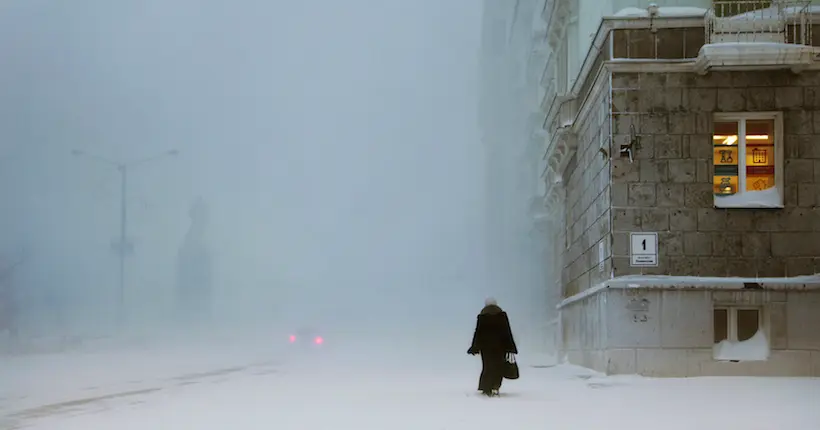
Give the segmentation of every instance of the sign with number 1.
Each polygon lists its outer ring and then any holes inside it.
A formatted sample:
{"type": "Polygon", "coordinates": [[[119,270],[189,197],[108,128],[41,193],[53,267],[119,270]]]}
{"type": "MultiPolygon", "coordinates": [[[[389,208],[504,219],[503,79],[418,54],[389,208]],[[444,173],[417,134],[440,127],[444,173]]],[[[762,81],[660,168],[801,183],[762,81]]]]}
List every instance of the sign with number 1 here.
{"type": "Polygon", "coordinates": [[[658,267],[658,233],[637,232],[635,233],[630,233],[630,258],[631,266],[636,267],[658,267]]]}

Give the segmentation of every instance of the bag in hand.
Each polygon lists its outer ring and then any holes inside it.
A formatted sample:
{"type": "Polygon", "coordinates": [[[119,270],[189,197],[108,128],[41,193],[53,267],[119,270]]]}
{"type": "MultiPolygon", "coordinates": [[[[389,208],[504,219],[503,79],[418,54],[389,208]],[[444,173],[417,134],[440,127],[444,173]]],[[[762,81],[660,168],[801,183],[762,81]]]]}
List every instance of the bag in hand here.
{"type": "Polygon", "coordinates": [[[518,379],[520,375],[519,368],[517,363],[515,354],[509,353],[506,357],[504,369],[504,378],[512,380],[518,379]]]}

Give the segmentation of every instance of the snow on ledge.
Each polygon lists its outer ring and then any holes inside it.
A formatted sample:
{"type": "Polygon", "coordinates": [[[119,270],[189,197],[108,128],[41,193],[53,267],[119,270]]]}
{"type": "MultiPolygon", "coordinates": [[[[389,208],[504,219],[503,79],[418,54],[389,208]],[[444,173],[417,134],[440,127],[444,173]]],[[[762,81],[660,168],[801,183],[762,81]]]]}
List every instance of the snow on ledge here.
{"type": "Polygon", "coordinates": [[[726,196],[722,196],[716,195],[714,199],[714,206],[720,208],[784,208],[782,196],[778,188],[771,188],[770,189],[759,191],[748,191],[726,196]]]}
{"type": "Polygon", "coordinates": [[[765,361],[769,359],[770,351],[768,340],[762,330],[758,330],[754,336],[744,341],[736,342],[724,340],[713,346],[713,359],[721,361],[765,361]]]}
{"type": "MultiPolygon", "coordinates": [[[[707,10],[702,8],[692,7],[677,7],[671,6],[669,7],[659,7],[656,17],[700,17],[705,16],[707,10]]],[[[627,7],[616,12],[612,17],[625,18],[649,18],[650,16],[647,9],[632,7],[627,7]]]]}
{"type": "Polygon", "coordinates": [[[565,299],[556,306],[557,310],[571,304],[585,299],[607,289],[630,289],[634,288],[653,289],[699,289],[722,290],[746,290],[749,283],[764,290],[820,290],[820,272],[819,274],[791,277],[709,277],[687,276],[649,275],[627,275],[607,280],[593,287],[565,299]]]}
{"type": "Polygon", "coordinates": [[[783,67],[806,66],[812,64],[814,58],[820,51],[814,47],[778,42],[747,42],[733,41],[729,42],[706,44],[701,48],[696,61],[696,69],[702,74],[713,68],[783,67]]]}

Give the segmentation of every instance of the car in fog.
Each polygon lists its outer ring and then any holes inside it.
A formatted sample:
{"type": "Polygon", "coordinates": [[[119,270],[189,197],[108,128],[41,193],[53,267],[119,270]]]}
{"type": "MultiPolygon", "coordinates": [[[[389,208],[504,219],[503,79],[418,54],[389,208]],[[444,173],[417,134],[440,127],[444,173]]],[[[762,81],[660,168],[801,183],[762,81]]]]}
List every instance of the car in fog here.
{"type": "Polygon", "coordinates": [[[317,348],[322,346],[325,342],[325,338],[321,335],[319,331],[312,327],[300,327],[293,331],[288,338],[288,342],[295,347],[310,348],[317,348]]]}

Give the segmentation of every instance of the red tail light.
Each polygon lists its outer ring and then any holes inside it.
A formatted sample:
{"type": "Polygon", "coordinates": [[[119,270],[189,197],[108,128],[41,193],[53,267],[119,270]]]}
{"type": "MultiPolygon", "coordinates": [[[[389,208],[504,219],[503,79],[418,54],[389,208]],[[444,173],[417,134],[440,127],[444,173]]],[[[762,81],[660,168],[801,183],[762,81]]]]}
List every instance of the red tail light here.
{"type": "Polygon", "coordinates": [[[314,341],[317,345],[321,345],[323,342],[323,338],[321,337],[316,337],[314,340],[314,341]]]}
{"type": "Polygon", "coordinates": [[[295,335],[291,335],[289,338],[289,342],[292,343],[294,343],[296,341],[296,337],[295,335]]]}

